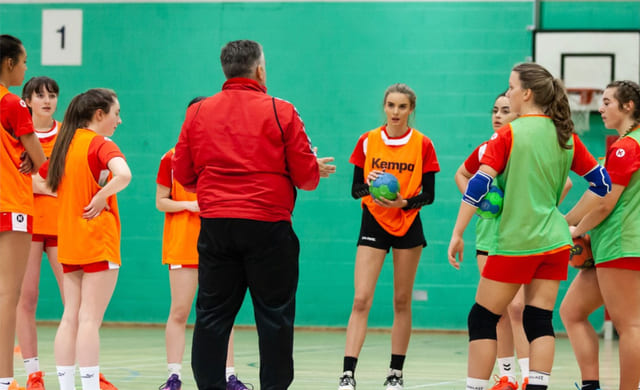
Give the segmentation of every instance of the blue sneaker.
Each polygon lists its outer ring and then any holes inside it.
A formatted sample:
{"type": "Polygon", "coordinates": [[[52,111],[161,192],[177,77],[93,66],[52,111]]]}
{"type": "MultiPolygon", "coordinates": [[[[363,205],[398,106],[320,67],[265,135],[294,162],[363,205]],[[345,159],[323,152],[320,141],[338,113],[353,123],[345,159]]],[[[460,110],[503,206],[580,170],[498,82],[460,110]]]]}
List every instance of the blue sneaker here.
{"type": "Polygon", "coordinates": [[[226,387],[226,390],[253,390],[253,385],[249,384],[247,385],[251,386],[251,389],[250,389],[234,375],[230,375],[228,379],[226,387]]]}
{"type": "Polygon", "coordinates": [[[177,374],[172,374],[167,380],[164,384],[159,387],[159,390],[181,390],[181,385],[182,383],[177,374]]]}

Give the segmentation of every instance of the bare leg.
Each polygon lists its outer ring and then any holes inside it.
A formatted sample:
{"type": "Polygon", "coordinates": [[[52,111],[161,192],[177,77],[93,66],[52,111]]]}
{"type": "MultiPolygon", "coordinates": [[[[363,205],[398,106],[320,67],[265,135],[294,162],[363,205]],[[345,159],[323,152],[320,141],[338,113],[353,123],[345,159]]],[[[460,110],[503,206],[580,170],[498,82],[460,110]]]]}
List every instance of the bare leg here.
{"type": "Polygon", "coordinates": [[[588,319],[589,315],[603,304],[595,268],[580,271],[572,282],[560,306],[560,315],[569,337],[581,374],[581,380],[599,380],[599,344],[598,335],[588,319]]]}
{"type": "Polygon", "coordinates": [[[517,357],[520,359],[529,357],[529,343],[525,334],[522,321],[522,316],[525,304],[524,287],[521,287],[514,298],[508,306],[507,313],[508,311],[511,325],[511,329],[517,357]]]}
{"type": "Polygon", "coordinates": [[[230,335],[227,354],[226,367],[234,367],[234,331],[232,328],[230,335]]]}
{"type": "Polygon", "coordinates": [[[81,299],[81,291],[83,271],[77,271],[64,274],[63,284],[65,300],[64,311],[55,337],[54,348],[55,361],[57,366],[74,366],[76,359],[76,345],[78,325],[78,317],[81,299]]]}
{"type": "Polygon", "coordinates": [[[119,270],[115,269],[92,273],[84,273],[82,280],[80,308],[78,314],[78,324],[76,350],[77,360],[79,367],[90,367],[99,365],[99,351],[100,345],[99,330],[102,323],[103,317],[116,285],[119,270]]]}
{"type": "Polygon", "coordinates": [[[169,271],[169,276],[171,292],[171,304],[169,316],[166,325],[165,334],[167,362],[181,364],[183,357],[185,345],[185,338],[186,324],[193,304],[193,300],[197,289],[198,277],[198,270],[191,268],[181,268],[169,271]]]}
{"type": "Polygon", "coordinates": [[[58,261],[58,247],[47,247],[46,250],[48,260],[55,278],[58,285],[62,301],[64,305],[63,270],[62,266],[58,261]]]}
{"type": "Polygon", "coordinates": [[[21,293],[17,309],[17,313],[16,332],[23,359],[32,358],[38,356],[37,343],[37,333],[35,316],[38,302],[40,273],[43,249],[43,242],[31,242],[30,249],[25,274],[22,284],[21,293]]]}
{"type": "Polygon", "coordinates": [[[371,306],[376,285],[386,254],[384,250],[363,246],[358,246],[356,257],[356,261],[354,275],[354,287],[355,291],[353,305],[351,315],[348,323],[346,335],[345,356],[349,356],[358,357],[365,339],[367,327],[368,317],[371,306]]]}
{"type": "Polygon", "coordinates": [[[393,249],[394,273],[394,319],[391,336],[392,344],[392,354],[402,355],[406,355],[411,334],[412,326],[412,313],[411,309],[412,295],[416,272],[422,251],[422,246],[409,249],[393,249]]]}
{"type": "Polygon", "coordinates": [[[21,286],[25,271],[30,248],[31,234],[22,232],[7,231],[0,233],[0,284],[0,313],[2,313],[2,320],[0,324],[0,377],[13,377],[13,357],[16,323],[16,311],[20,294],[21,286]]]}
{"type": "Polygon", "coordinates": [[[637,390],[640,379],[640,339],[640,271],[611,268],[597,268],[597,276],[603,298],[614,325],[619,335],[620,374],[619,390],[637,390]]]}

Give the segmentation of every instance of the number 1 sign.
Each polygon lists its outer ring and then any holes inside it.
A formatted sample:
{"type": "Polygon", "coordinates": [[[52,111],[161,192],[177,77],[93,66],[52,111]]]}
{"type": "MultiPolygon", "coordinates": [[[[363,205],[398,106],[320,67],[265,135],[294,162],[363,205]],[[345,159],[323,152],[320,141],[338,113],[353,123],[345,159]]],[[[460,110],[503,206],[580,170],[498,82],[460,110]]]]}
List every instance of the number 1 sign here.
{"type": "Polygon", "coordinates": [[[82,10],[74,9],[43,9],[42,14],[42,65],[82,65],[82,10]]]}

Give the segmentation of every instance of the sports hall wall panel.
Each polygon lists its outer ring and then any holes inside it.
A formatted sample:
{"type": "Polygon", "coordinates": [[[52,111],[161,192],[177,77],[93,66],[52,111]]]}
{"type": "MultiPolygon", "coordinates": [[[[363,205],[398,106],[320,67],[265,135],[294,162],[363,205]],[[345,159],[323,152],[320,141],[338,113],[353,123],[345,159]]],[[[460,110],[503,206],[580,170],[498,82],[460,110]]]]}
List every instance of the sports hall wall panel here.
{"type": "MultiPolygon", "coordinates": [[[[381,100],[386,86],[400,81],[409,84],[419,95],[414,125],[433,140],[441,166],[436,182],[436,201],[421,212],[428,244],[419,267],[415,289],[427,291],[428,300],[414,303],[414,327],[434,329],[465,329],[468,310],[473,301],[478,274],[474,256],[474,228],[467,229],[465,261],[459,272],[448,265],[446,251],[460,199],[453,180],[454,172],[470,152],[491,134],[490,113],[495,96],[506,89],[510,67],[531,55],[533,3],[524,1],[504,2],[440,2],[151,3],[3,4],[0,8],[0,31],[21,37],[28,51],[28,76],[48,75],[59,81],[61,92],[57,119],[62,119],[64,109],[73,96],[91,87],[111,87],[119,94],[123,123],[113,137],[126,155],[134,175],[131,185],[119,195],[123,228],[122,247],[123,263],[118,284],[105,321],[165,322],[169,309],[168,271],[160,263],[163,215],[155,209],[155,179],[160,158],[176,142],[187,102],[195,96],[217,93],[224,80],[218,60],[220,48],[231,39],[253,39],[262,42],[266,55],[269,93],[293,101],[304,119],[309,136],[321,155],[335,156],[338,173],[322,182],[316,192],[300,192],[293,219],[301,244],[297,326],[346,326],[353,296],[353,268],[360,217],[359,203],[350,197],[353,166],[347,162],[360,134],[383,123],[381,100]],[[84,22],[82,66],[44,66],[40,64],[42,9],[82,9],[84,22]]],[[[585,2],[542,3],[542,28],[640,28],[637,2],[585,2]]],[[[392,264],[389,258],[380,277],[369,324],[375,327],[389,327],[392,322],[392,264]]],[[[38,318],[57,319],[62,311],[51,273],[44,267],[38,318]]],[[[604,140],[599,118],[592,118],[593,128],[584,139],[595,155],[604,155],[604,140]]],[[[254,323],[249,303],[244,305],[236,321],[240,324],[254,323]]],[[[575,202],[586,186],[574,177],[575,186],[566,203],[575,202]]],[[[561,327],[558,315],[554,324],[561,327]]]]}

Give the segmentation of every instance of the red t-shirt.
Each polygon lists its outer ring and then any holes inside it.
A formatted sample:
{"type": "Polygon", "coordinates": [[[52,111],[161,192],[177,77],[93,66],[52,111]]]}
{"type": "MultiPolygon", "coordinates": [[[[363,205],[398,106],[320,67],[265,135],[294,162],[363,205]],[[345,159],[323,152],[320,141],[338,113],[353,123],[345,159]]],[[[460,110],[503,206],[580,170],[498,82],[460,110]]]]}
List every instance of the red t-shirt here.
{"type": "Polygon", "coordinates": [[[612,144],[607,153],[605,163],[605,167],[611,179],[612,183],[621,185],[626,187],[629,183],[632,175],[640,168],[640,146],[636,141],[629,137],[623,137],[612,144]]]}
{"type": "MultiPolygon", "coordinates": [[[[505,169],[511,152],[512,140],[513,142],[510,124],[507,124],[493,134],[490,140],[488,141],[486,150],[480,161],[480,164],[486,164],[495,170],[499,173],[505,169]]],[[[581,176],[583,176],[590,172],[597,164],[596,160],[588,151],[585,146],[579,138],[577,134],[573,134],[574,152],[571,170],[581,176]]]]}
{"type": "Polygon", "coordinates": [[[34,129],[31,114],[25,102],[15,94],[9,93],[4,96],[0,102],[0,120],[3,128],[8,131],[16,138],[26,134],[33,133],[34,129]]]}
{"type": "Polygon", "coordinates": [[[464,166],[467,171],[472,174],[475,174],[478,170],[480,166],[480,162],[486,150],[487,145],[487,141],[479,145],[468,157],[464,162],[464,166]]]}
{"type": "Polygon", "coordinates": [[[174,154],[173,150],[169,150],[161,159],[159,169],[157,176],[156,183],[171,189],[173,184],[172,171],[172,159],[174,154]]]}
{"type": "MultiPolygon", "coordinates": [[[[422,140],[422,153],[423,165],[422,170],[423,174],[427,172],[439,172],[440,169],[433,144],[429,138],[425,136],[422,140]]],[[[353,164],[359,167],[364,168],[366,157],[366,141],[370,132],[367,132],[360,136],[360,137],[349,161],[353,164]]],[[[408,129],[406,133],[398,137],[390,137],[386,132],[386,126],[382,126],[382,130],[385,134],[387,139],[384,143],[391,148],[395,145],[401,146],[409,140],[407,136],[411,129],[408,129]]]]}
{"type": "MultiPolygon", "coordinates": [[[[119,157],[125,157],[116,144],[107,137],[94,137],[90,144],[88,154],[88,161],[91,171],[96,182],[100,182],[100,178],[101,172],[108,170],[108,163],[112,158],[119,157]]],[[[48,172],[49,160],[47,160],[40,168],[39,173],[41,177],[46,178],[48,172]]]]}

